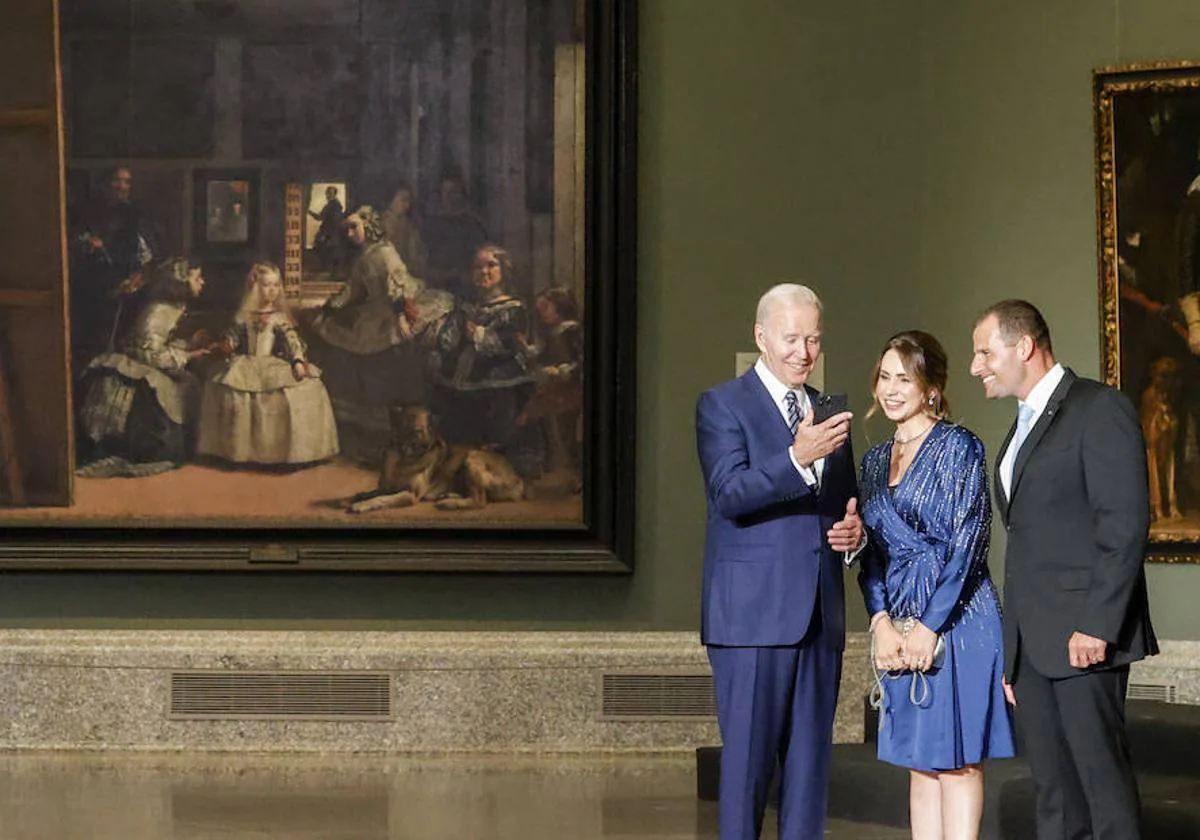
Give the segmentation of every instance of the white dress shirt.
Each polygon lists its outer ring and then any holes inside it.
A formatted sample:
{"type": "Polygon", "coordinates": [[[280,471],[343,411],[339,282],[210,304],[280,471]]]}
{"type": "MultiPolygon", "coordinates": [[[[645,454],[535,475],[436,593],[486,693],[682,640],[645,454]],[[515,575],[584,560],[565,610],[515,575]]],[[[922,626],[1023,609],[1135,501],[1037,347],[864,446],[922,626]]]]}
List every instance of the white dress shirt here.
{"type": "MultiPolygon", "coordinates": [[[[1030,432],[1037,423],[1044,411],[1050,398],[1061,382],[1065,374],[1062,364],[1055,364],[1032,389],[1024,401],[1019,401],[1019,406],[1028,406],[1033,412],[1029,424],[1030,432]]],[[[1000,476],[1006,498],[1010,498],[1013,474],[1017,453],[1011,445],[1011,440],[1002,457],[1000,468],[1000,476]]]]}
{"type": "MultiPolygon", "coordinates": [[[[754,370],[768,391],[772,399],[780,411],[785,423],[789,423],[786,396],[790,389],[774,376],[761,358],[756,362],[754,370]]],[[[806,483],[814,490],[818,490],[825,463],[825,458],[817,459],[810,468],[801,466],[795,456],[794,451],[789,444],[788,450],[789,458],[806,483]]],[[[843,552],[843,563],[849,568],[867,544],[867,534],[865,528],[859,545],[850,551],[843,552]]],[[[802,420],[813,410],[805,388],[795,389],[802,420]]]]}
{"type": "MultiPolygon", "coordinates": [[[[761,358],[756,362],[754,370],[767,389],[774,403],[780,411],[785,423],[788,423],[788,409],[786,399],[789,390],[795,390],[802,419],[813,410],[805,388],[790,389],[773,374],[761,358]]],[[[810,487],[817,488],[824,468],[825,458],[817,459],[810,468],[801,466],[797,460],[793,449],[789,445],[788,454],[793,464],[810,487]]]]}

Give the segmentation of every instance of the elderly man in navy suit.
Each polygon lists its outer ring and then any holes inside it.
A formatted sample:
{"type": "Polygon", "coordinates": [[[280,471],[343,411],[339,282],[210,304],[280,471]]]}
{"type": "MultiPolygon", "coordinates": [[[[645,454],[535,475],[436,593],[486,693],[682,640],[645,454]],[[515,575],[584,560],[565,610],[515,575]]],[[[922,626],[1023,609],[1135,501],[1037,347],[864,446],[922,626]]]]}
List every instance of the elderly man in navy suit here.
{"type": "Polygon", "coordinates": [[[866,537],[857,510],[856,468],[849,441],[851,412],[841,412],[819,423],[813,421],[819,394],[805,384],[821,353],[822,307],[818,296],[804,285],[784,284],[772,288],[759,300],[754,331],[761,358],[745,375],[704,392],[696,405],[697,440],[708,505],[701,630],[714,675],[722,744],[719,812],[720,840],[757,840],[761,830],[769,785],[777,765],[781,772],[780,840],[820,839],[824,834],[833,725],[844,644],[843,563],[863,547],[866,537]]]}

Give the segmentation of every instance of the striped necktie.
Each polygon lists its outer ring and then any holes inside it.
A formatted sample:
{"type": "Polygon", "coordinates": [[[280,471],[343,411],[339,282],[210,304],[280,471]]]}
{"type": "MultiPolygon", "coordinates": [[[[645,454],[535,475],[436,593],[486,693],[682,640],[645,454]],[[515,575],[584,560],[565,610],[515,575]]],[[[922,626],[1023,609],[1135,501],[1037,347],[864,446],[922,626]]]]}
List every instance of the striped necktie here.
{"type": "Polygon", "coordinates": [[[785,402],[787,410],[787,417],[790,430],[792,435],[795,436],[803,416],[800,407],[798,397],[795,391],[789,389],[785,396],[785,402]]]}

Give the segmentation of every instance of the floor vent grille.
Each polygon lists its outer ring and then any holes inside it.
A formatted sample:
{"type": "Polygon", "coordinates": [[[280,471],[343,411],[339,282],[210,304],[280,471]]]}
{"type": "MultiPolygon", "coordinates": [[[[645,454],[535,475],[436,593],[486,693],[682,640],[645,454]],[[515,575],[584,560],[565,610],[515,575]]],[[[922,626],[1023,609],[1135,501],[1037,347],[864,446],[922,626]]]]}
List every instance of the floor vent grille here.
{"type": "Polygon", "coordinates": [[[1178,687],[1173,681],[1155,681],[1142,678],[1136,681],[1129,681],[1127,688],[1127,700],[1147,700],[1171,703],[1178,703],[1178,687]]]}
{"type": "Polygon", "coordinates": [[[168,717],[177,720],[218,719],[243,720],[248,719],[335,720],[383,721],[393,719],[393,675],[388,672],[364,671],[338,672],[291,671],[177,671],[170,674],[170,697],[168,717]]]}
{"type": "Polygon", "coordinates": [[[601,702],[600,720],[700,720],[715,719],[715,695],[711,673],[676,673],[662,674],[634,673],[602,673],[600,686],[601,702]]]}

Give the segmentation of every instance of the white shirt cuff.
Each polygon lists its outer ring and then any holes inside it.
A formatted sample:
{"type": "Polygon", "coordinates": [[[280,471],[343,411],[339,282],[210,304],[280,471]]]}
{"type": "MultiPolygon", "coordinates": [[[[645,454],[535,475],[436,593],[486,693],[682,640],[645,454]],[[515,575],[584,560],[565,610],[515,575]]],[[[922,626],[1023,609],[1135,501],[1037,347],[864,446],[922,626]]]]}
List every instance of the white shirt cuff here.
{"type": "Polygon", "coordinates": [[[811,467],[805,467],[800,464],[795,456],[793,447],[789,446],[787,450],[790,460],[795,468],[810,487],[815,489],[818,485],[815,470],[811,467]]]}
{"type": "Polygon", "coordinates": [[[868,536],[865,528],[859,543],[853,550],[849,551],[843,552],[843,562],[846,567],[851,567],[854,563],[860,554],[866,547],[868,543],[868,536]]]}

